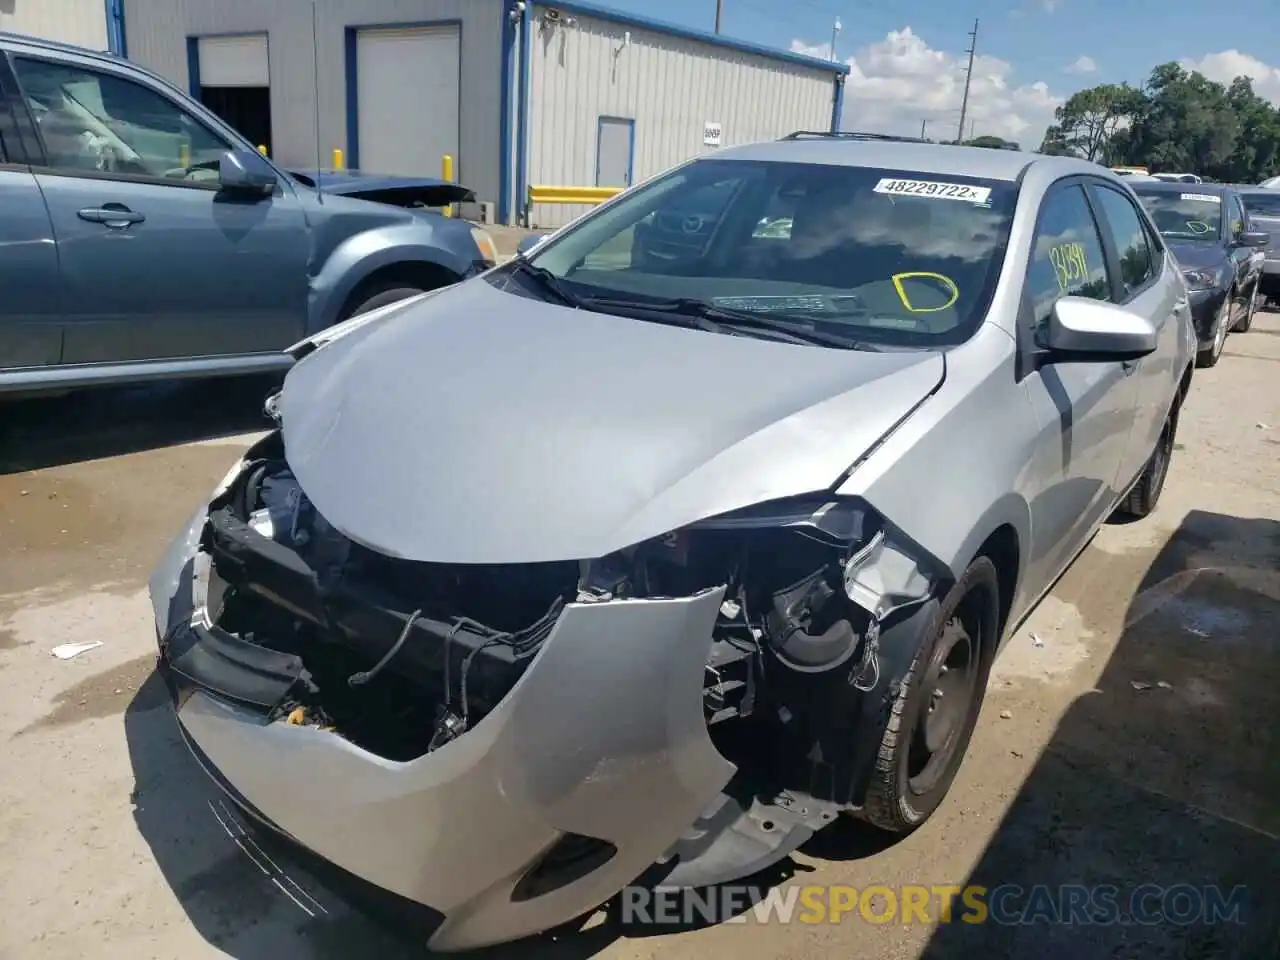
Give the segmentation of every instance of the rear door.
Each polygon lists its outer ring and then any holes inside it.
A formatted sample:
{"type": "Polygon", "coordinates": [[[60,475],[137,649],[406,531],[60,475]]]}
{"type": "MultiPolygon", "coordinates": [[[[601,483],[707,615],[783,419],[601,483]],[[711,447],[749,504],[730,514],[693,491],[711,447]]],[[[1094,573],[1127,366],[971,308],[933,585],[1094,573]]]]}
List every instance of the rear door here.
{"type": "Polygon", "coordinates": [[[62,335],[58,307],[58,260],[49,217],[36,181],[27,164],[24,142],[13,107],[16,89],[5,58],[0,52],[0,382],[6,370],[56,365],[60,359],[62,335]]]}
{"type": "Polygon", "coordinates": [[[14,50],[11,60],[23,100],[39,139],[32,168],[48,209],[58,247],[61,282],[58,302],[64,325],[62,364],[82,364],[229,356],[278,351],[303,336],[307,304],[308,233],[300,202],[285,182],[273,197],[245,200],[220,193],[216,176],[219,157],[233,147],[252,149],[208,125],[164,87],[122,65],[35,50],[14,50]]]}
{"type": "Polygon", "coordinates": [[[1166,263],[1163,246],[1129,195],[1103,181],[1090,178],[1088,186],[1101,222],[1104,246],[1114,267],[1111,299],[1119,305],[1150,320],[1158,332],[1157,351],[1129,365],[1137,379],[1133,422],[1117,476],[1117,489],[1125,490],[1144,468],[1160,436],[1180,371],[1175,369],[1179,353],[1179,312],[1190,310],[1175,268],[1166,263]]]}

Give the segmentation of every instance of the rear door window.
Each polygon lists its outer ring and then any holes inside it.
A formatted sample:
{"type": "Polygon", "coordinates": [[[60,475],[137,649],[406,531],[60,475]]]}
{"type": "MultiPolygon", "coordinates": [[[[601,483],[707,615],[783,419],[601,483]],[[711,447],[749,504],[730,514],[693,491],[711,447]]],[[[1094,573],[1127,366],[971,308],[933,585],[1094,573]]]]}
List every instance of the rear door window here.
{"type": "Polygon", "coordinates": [[[1146,286],[1155,276],[1155,262],[1140,215],[1131,201],[1120,192],[1100,184],[1093,184],[1093,194],[1099,203],[1107,232],[1114,246],[1120,265],[1121,294],[1120,302],[1126,301],[1146,286]]]}

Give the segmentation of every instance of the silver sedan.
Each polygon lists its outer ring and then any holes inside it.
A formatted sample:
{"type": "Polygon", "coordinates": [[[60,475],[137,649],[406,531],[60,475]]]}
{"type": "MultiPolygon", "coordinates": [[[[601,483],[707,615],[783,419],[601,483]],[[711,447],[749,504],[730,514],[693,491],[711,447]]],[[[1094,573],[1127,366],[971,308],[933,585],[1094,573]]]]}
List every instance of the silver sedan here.
{"type": "Polygon", "coordinates": [[[573,919],[629,887],[696,887],[745,877],[780,859],[844,814],[905,834],[942,803],[963,759],[1000,646],[1112,513],[1149,514],[1161,494],[1196,350],[1182,274],[1123,180],[1092,163],[1033,154],[832,136],[798,138],[713,152],[630,189],[503,266],[454,286],[358,317],[299,344],[283,390],[267,403],[279,425],[235,467],[174,543],[152,579],[161,666],[192,752],[254,825],[346,879],[423,915],[431,948],[453,951],[521,937],[573,919]]]}

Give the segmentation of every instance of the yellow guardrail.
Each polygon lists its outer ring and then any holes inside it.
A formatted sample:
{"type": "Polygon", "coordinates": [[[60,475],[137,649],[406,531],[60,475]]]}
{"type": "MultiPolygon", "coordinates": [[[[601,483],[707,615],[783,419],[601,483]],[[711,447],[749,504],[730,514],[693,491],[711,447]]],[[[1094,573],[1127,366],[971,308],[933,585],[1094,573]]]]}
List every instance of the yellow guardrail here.
{"type": "Polygon", "coordinates": [[[601,203],[615,196],[624,189],[620,187],[585,187],[571,186],[529,185],[528,190],[528,201],[529,205],[542,203],[557,204],[596,204],[601,203]]]}

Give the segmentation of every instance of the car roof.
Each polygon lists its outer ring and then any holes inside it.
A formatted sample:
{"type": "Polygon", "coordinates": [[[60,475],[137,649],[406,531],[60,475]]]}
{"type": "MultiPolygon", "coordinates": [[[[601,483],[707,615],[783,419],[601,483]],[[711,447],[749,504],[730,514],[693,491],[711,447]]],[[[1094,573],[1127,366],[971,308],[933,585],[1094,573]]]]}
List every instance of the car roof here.
{"type": "Polygon", "coordinates": [[[1166,193],[1180,193],[1192,190],[1196,193],[1210,195],[1219,195],[1235,189],[1232,185],[1217,183],[1186,183],[1155,180],[1155,181],[1142,181],[1131,188],[1136,192],[1153,194],[1166,193]]]}
{"type": "Polygon", "coordinates": [[[1010,150],[891,140],[856,140],[833,137],[827,139],[811,138],[757,143],[723,149],[707,155],[705,159],[725,159],[855,166],[1015,182],[1031,166],[1052,166],[1066,173],[1112,174],[1094,163],[1076,158],[1050,156],[1010,150]]]}

